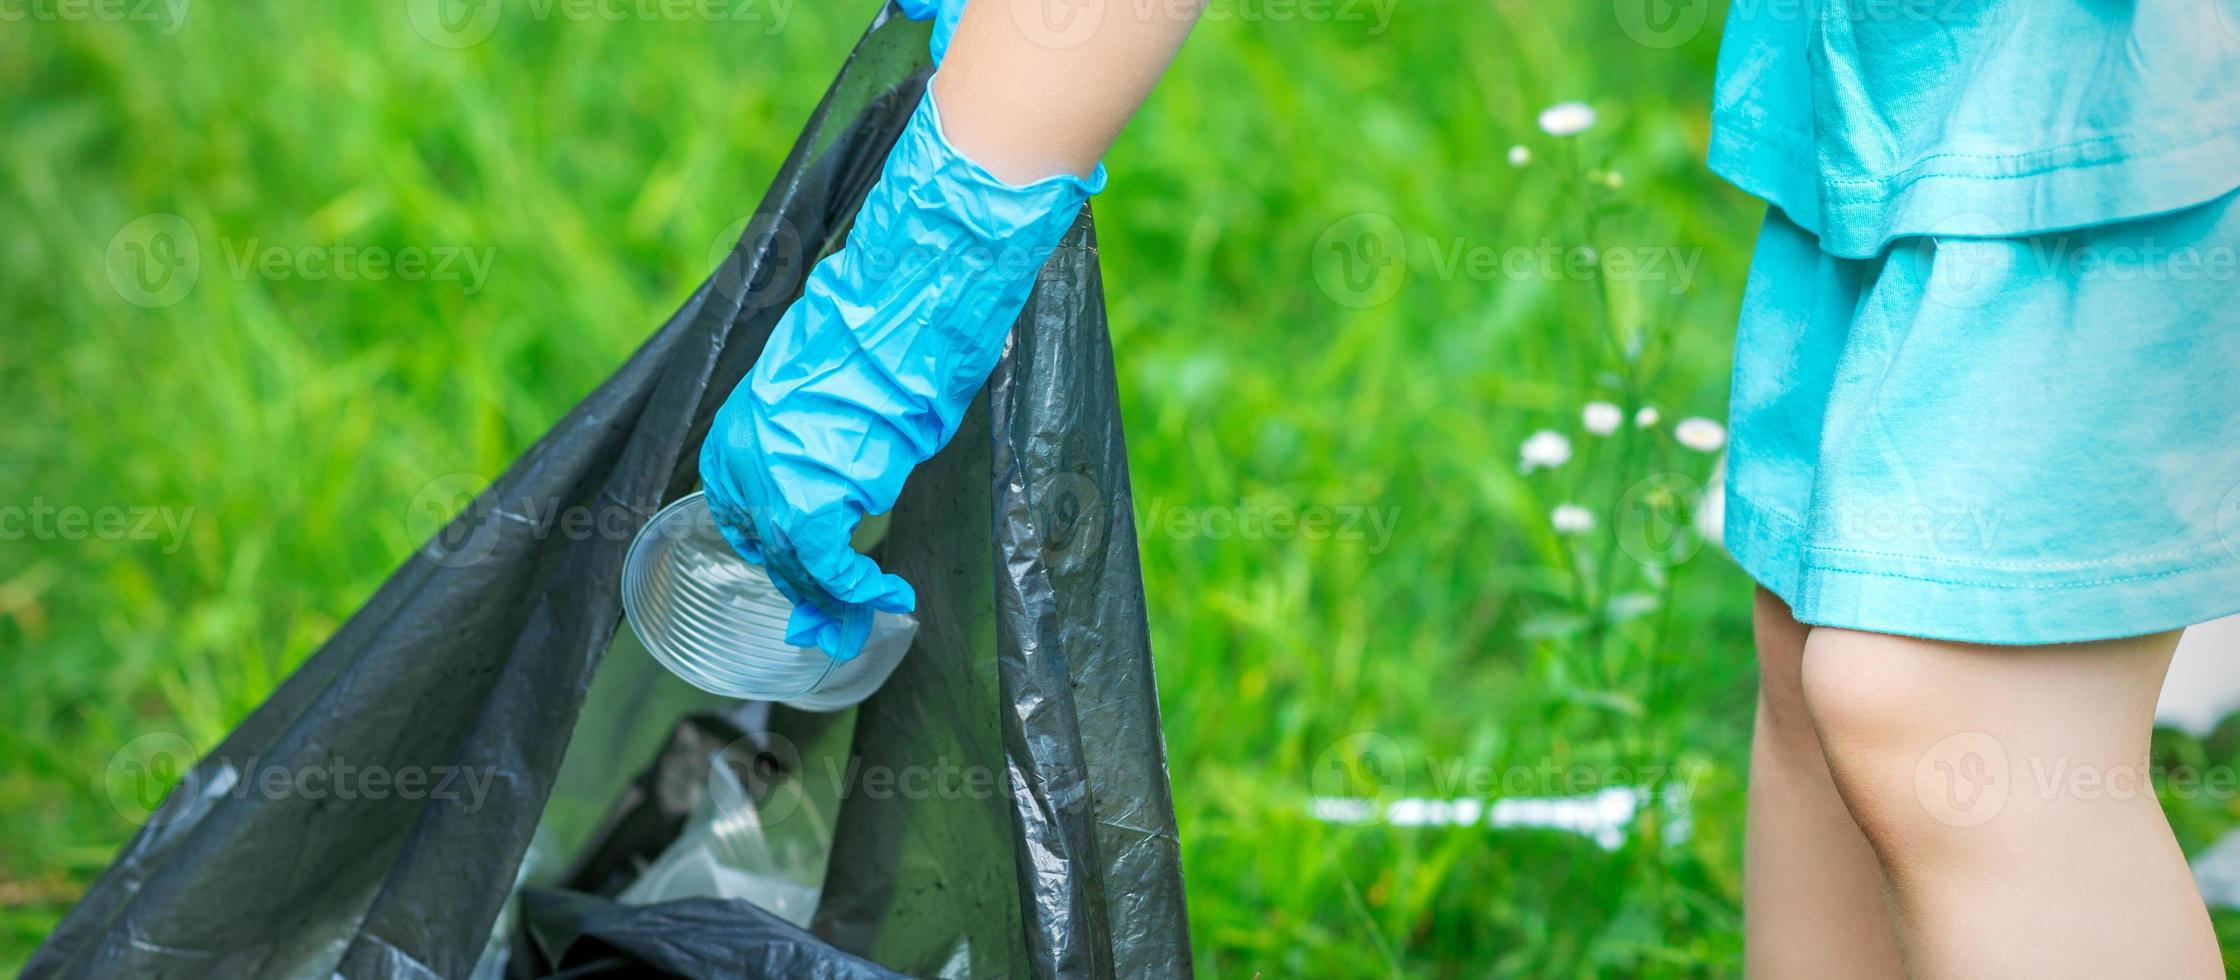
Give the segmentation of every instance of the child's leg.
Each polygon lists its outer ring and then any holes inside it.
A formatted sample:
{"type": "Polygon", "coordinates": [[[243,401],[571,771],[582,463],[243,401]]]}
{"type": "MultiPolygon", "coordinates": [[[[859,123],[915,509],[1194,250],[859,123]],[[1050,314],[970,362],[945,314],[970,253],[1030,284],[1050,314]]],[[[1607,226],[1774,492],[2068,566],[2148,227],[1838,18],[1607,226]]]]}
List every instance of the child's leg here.
{"type": "Polygon", "coordinates": [[[1874,854],[1836,791],[1806,707],[1800,680],[1807,628],[1794,620],[1781,600],[1761,588],[1756,595],[1755,632],[1761,674],[1750,767],[1745,853],[1746,974],[1754,978],[1814,977],[1889,980],[1903,975],[1883,896],[1884,889],[1874,854]]]}
{"type": "Polygon", "coordinates": [[[2178,634],[2100,643],[2028,648],[1950,644],[1822,628],[1810,632],[1803,659],[1802,689],[1840,793],[1876,852],[1892,888],[1892,905],[1908,968],[1914,977],[2103,977],[2212,978],[2224,976],[2207,912],[2146,778],[2152,713],[2178,634]]]}

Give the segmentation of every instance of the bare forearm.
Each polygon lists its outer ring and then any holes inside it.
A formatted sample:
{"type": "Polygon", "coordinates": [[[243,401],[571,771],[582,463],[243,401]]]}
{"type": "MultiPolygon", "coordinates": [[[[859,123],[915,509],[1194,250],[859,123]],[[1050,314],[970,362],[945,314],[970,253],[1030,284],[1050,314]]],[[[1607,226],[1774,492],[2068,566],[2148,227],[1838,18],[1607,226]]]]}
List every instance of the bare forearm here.
{"type": "Polygon", "coordinates": [[[1171,61],[1202,8],[1202,0],[1160,0],[1147,4],[1085,0],[970,0],[934,84],[945,133],[954,144],[1002,180],[1022,183],[1061,173],[1088,175],[1171,61]]]}

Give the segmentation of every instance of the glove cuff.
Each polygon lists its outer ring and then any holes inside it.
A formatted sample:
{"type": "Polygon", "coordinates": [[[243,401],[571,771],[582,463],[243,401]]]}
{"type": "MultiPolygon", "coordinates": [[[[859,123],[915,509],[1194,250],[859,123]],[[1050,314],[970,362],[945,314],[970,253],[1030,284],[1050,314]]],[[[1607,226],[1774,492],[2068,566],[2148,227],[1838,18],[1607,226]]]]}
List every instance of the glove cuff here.
{"type": "Polygon", "coordinates": [[[883,512],[893,505],[910,470],[948,443],[997,360],[1045,262],[1076,219],[1085,200],[1106,182],[1102,166],[1087,178],[1065,173],[1019,185],[1004,182],[950,143],[941,129],[939,111],[929,90],[887,157],[881,177],[864,201],[843,249],[821,261],[808,278],[801,299],[784,314],[747,379],[746,421],[764,458],[747,469],[772,473],[770,489],[801,515],[843,508],[855,515],[883,512]]]}
{"type": "MultiPolygon", "coordinates": [[[[1107,173],[1101,160],[1086,178],[1070,173],[1061,173],[1023,184],[1013,184],[996,176],[957,147],[947,137],[932,83],[929,79],[925,95],[902,136],[901,141],[917,141],[925,147],[921,153],[890,156],[890,162],[898,159],[956,168],[954,176],[991,196],[1012,196],[1057,206],[1070,202],[1074,207],[1065,209],[1068,223],[1081,202],[1103,190],[1107,181],[1107,173]]],[[[891,169],[886,178],[892,180],[895,176],[891,169]]]]}

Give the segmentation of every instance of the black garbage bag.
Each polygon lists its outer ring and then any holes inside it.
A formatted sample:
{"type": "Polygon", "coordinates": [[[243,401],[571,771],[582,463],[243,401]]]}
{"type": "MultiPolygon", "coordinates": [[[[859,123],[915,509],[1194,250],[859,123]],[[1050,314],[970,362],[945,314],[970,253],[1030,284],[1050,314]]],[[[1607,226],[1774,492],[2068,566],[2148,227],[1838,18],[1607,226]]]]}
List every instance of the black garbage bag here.
{"type": "Polygon", "coordinates": [[[1156,705],[1128,482],[1091,220],[1086,209],[1044,270],[998,369],[955,441],[911,478],[876,556],[917,588],[920,632],[891,681],[852,712],[815,714],[713,699],[669,679],[619,626],[618,574],[631,536],[658,507],[694,488],[698,446],[723,398],[744,375],[813,261],[841,243],[848,223],[924,88],[926,28],[881,11],[819,106],[728,261],[638,351],[412,557],[265,702],[192,768],[27,964],[28,977],[445,977],[645,972],[759,976],[1181,977],[1191,971],[1177,845],[1156,705]],[[806,930],[737,899],[697,898],[630,905],[626,889],[683,829],[703,787],[694,767],[725,755],[760,757],[779,782],[817,782],[829,813],[829,851],[806,930]],[[314,792],[303,774],[380,771],[385,792],[314,792]],[[852,773],[903,774],[877,793],[852,773]]]}

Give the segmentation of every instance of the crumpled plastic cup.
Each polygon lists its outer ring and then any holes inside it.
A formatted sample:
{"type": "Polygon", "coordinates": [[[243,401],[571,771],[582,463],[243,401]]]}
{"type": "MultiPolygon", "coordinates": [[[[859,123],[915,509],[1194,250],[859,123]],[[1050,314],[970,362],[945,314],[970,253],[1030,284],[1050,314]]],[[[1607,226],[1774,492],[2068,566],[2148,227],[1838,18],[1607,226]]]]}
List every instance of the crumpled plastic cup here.
{"type": "Polygon", "coordinates": [[[709,692],[739,699],[775,701],[808,711],[836,711],[861,702],[885,682],[909,648],[918,627],[913,616],[878,612],[863,650],[853,659],[838,660],[817,649],[794,646],[785,642],[786,624],[793,607],[762,570],[739,556],[717,528],[703,494],[695,492],[660,510],[640,532],[624,560],[622,600],[629,625],[658,662],[689,684],[709,692]]]}

